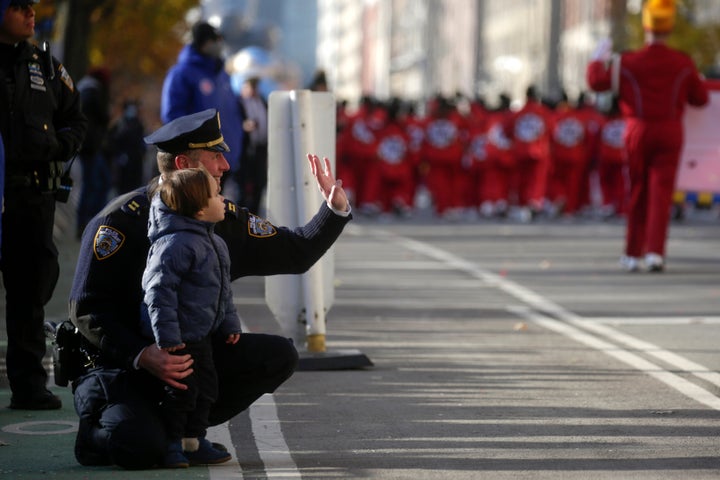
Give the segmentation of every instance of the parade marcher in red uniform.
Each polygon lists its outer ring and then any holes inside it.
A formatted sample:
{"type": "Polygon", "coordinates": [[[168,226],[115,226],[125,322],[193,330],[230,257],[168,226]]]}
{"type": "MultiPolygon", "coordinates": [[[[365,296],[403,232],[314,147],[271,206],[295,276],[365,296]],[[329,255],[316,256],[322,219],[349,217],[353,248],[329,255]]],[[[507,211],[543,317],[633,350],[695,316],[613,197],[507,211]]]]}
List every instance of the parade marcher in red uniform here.
{"type": "Polygon", "coordinates": [[[684,137],[682,118],[686,104],[701,106],[708,102],[708,92],[691,58],[684,53],[671,48],[665,42],[675,22],[675,0],[648,0],[643,7],[642,18],[646,41],[645,46],[639,50],[621,54],[616,60],[603,61],[602,56],[608,57],[607,47],[596,54],[598,58],[590,63],[587,70],[587,82],[593,90],[602,91],[613,89],[613,80],[617,78],[617,92],[621,111],[627,120],[626,141],[629,165],[631,191],[628,212],[625,251],[620,263],[627,271],[639,270],[640,257],[644,255],[645,265],[649,271],[660,271],[664,269],[666,244],[673,191],[684,137]]]}
{"type": "Polygon", "coordinates": [[[338,171],[343,173],[344,187],[355,204],[364,205],[363,195],[365,175],[368,170],[368,162],[375,156],[376,142],[375,130],[378,125],[375,100],[368,96],[362,96],[357,112],[349,118],[340,140],[342,157],[338,163],[338,171]]]}
{"type": "Polygon", "coordinates": [[[486,147],[487,157],[485,174],[483,178],[483,188],[485,199],[481,205],[481,214],[486,217],[497,216],[504,217],[507,213],[508,207],[515,194],[516,174],[516,163],[512,148],[512,141],[506,134],[505,126],[510,120],[513,114],[510,108],[510,97],[506,94],[501,94],[499,98],[499,104],[496,110],[489,112],[487,123],[487,142],[486,147]]]}
{"type": "Polygon", "coordinates": [[[627,166],[624,137],[626,120],[620,113],[618,103],[614,101],[611,110],[607,113],[600,130],[598,146],[598,177],[602,196],[601,215],[606,218],[616,215],[624,215],[626,210],[627,198],[629,190],[627,179],[627,166]]]}
{"type": "Polygon", "coordinates": [[[588,157],[586,170],[580,191],[580,208],[593,207],[592,203],[593,199],[593,176],[599,175],[598,168],[598,154],[600,129],[604,121],[604,115],[598,110],[585,92],[581,92],[578,96],[575,107],[582,116],[586,131],[586,152],[588,157]]]}
{"type": "Polygon", "coordinates": [[[442,216],[449,214],[459,207],[461,203],[459,196],[458,181],[461,174],[461,160],[464,149],[464,120],[451,102],[443,97],[437,97],[435,110],[430,115],[426,125],[424,141],[421,149],[422,163],[426,165],[428,169],[426,184],[432,196],[435,212],[442,216]]]}
{"type": "Polygon", "coordinates": [[[564,92],[563,97],[555,109],[550,128],[550,138],[552,165],[550,171],[548,190],[548,198],[554,205],[558,212],[567,215],[573,215],[577,213],[581,203],[582,184],[587,182],[587,175],[589,160],[587,149],[587,133],[583,115],[569,104],[567,96],[564,92]]]}
{"type": "Polygon", "coordinates": [[[521,219],[527,221],[540,212],[543,206],[546,190],[548,172],[550,164],[549,149],[549,131],[548,124],[550,120],[551,112],[546,106],[542,104],[534,86],[528,86],[526,93],[526,103],[520,110],[515,113],[508,128],[508,133],[513,141],[513,148],[517,163],[518,181],[518,202],[521,209],[521,219]]]}
{"type": "Polygon", "coordinates": [[[376,131],[376,151],[372,166],[367,172],[363,197],[366,203],[364,207],[372,205],[372,209],[385,213],[394,212],[402,216],[410,215],[413,202],[414,187],[415,163],[409,148],[410,140],[400,116],[401,104],[399,99],[392,99],[386,108],[386,121],[382,127],[376,131]]]}
{"type": "Polygon", "coordinates": [[[470,110],[467,120],[467,142],[465,151],[462,158],[461,166],[463,173],[460,177],[460,187],[462,195],[461,206],[470,211],[477,212],[483,202],[487,201],[486,191],[484,187],[484,178],[488,168],[487,155],[487,148],[488,113],[481,99],[475,99],[470,105],[470,110]]]}
{"type": "Polygon", "coordinates": [[[404,127],[409,139],[408,147],[414,170],[412,186],[412,194],[413,202],[412,207],[415,208],[415,200],[419,186],[425,184],[425,177],[420,170],[421,156],[421,150],[425,133],[425,118],[420,116],[417,112],[416,105],[407,101],[404,105],[403,120],[404,127]]]}

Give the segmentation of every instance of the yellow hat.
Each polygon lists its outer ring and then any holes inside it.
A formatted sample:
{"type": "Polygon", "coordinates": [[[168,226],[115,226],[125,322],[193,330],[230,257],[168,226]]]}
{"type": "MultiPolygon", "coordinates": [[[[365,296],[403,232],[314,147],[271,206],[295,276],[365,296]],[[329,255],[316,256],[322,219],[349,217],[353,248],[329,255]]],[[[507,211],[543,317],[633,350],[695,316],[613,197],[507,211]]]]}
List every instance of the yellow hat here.
{"type": "Polygon", "coordinates": [[[675,23],[676,9],[675,0],[647,0],[643,6],[642,15],[642,23],[643,27],[646,31],[650,31],[658,33],[669,33],[673,28],[675,23]]]}

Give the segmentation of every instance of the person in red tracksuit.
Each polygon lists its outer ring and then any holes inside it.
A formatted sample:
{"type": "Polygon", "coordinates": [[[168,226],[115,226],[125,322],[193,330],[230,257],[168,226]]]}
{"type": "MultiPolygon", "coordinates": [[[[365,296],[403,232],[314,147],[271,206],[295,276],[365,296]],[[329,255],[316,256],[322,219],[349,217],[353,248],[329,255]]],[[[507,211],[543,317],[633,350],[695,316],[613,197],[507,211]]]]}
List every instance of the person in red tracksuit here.
{"type": "Polygon", "coordinates": [[[339,159],[337,167],[338,172],[342,172],[344,188],[348,191],[353,203],[361,205],[366,202],[362,197],[365,190],[365,177],[374,158],[377,142],[375,131],[380,124],[381,115],[377,106],[377,101],[369,96],[362,96],[358,110],[348,120],[338,141],[339,159]]]}
{"type": "Polygon", "coordinates": [[[587,166],[581,186],[580,197],[580,209],[589,208],[594,207],[593,202],[593,174],[599,175],[598,154],[600,128],[604,120],[604,116],[596,107],[585,92],[581,92],[578,96],[576,101],[575,108],[583,117],[587,135],[586,140],[587,166]]]}
{"type": "Polygon", "coordinates": [[[559,213],[569,216],[575,215],[581,205],[581,198],[582,184],[587,181],[586,173],[588,169],[589,159],[587,148],[587,139],[588,135],[583,114],[569,104],[567,97],[563,92],[563,98],[555,109],[550,125],[550,143],[552,163],[550,171],[548,190],[548,198],[555,206],[559,213]]]}
{"type": "Polygon", "coordinates": [[[462,173],[461,160],[464,148],[466,130],[464,120],[451,101],[443,97],[436,97],[436,104],[427,121],[425,131],[425,135],[421,149],[421,161],[427,172],[425,179],[426,185],[432,196],[435,211],[440,217],[454,214],[461,204],[458,186],[459,177],[462,173]]]}
{"type": "Polygon", "coordinates": [[[548,173],[550,165],[549,146],[549,123],[552,112],[541,102],[534,86],[528,86],[526,93],[526,103],[520,110],[515,113],[507,129],[508,136],[512,138],[514,151],[517,163],[518,185],[518,201],[521,208],[521,219],[525,221],[530,219],[542,210],[546,191],[548,173]]]}
{"type": "Polygon", "coordinates": [[[674,0],[648,0],[643,7],[642,17],[646,40],[644,48],[620,54],[617,61],[602,61],[603,53],[606,58],[608,52],[596,51],[596,59],[589,64],[586,73],[588,85],[595,91],[610,91],[615,83],[621,111],[627,120],[625,137],[628,156],[631,190],[627,218],[625,251],[620,264],[628,271],[639,271],[641,255],[648,271],[659,272],[664,270],[667,238],[673,191],[684,138],[682,118],[686,104],[701,106],[707,104],[709,98],[708,91],[689,56],[668,46],[666,40],[674,25],[675,5],[674,0]]]}
{"type": "Polygon", "coordinates": [[[376,149],[373,167],[368,169],[366,177],[364,192],[362,196],[365,200],[364,204],[360,206],[362,210],[386,213],[392,212],[400,216],[405,217],[410,215],[413,202],[415,171],[416,165],[409,147],[410,139],[400,115],[402,106],[399,99],[393,98],[386,107],[386,120],[382,126],[375,131],[376,139],[376,149]]]}
{"type": "Polygon", "coordinates": [[[626,120],[620,113],[616,100],[601,125],[598,146],[598,176],[602,197],[601,213],[606,218],[616,215],[625,215],[628,191],[627,180],[627,169],[624,136],[626,120]]]}
{"type": "Polygon", "coordinates": [[[486,167],[482,187],[485,199],[480,208],[482,216],[487,217],[496,216],[505,217],[510,203],[516,202],[516,163],[512,147],[512,141],[506,134],[505,126],[510,120],[513,114],[510,108],[511,101],[509,96],[503,93],[499,97],[499,106],[494,110],[488,113],[486,154],[487,152],[486,167]]]}
{"type": "Polygon", "coordinates": [[[475,99],[470,106],[470,111],[467,117],[467,139],[466,148],[462,158],[461,165],[463,173],[460,177],[460,186],[462,194],[461,206],[468,211],[477,212],[483,202],[487,201],[486,191],[483,187],[488,165],[487,158],[487,148],[488,112],[483,102],[479,99],[475,99]]]}

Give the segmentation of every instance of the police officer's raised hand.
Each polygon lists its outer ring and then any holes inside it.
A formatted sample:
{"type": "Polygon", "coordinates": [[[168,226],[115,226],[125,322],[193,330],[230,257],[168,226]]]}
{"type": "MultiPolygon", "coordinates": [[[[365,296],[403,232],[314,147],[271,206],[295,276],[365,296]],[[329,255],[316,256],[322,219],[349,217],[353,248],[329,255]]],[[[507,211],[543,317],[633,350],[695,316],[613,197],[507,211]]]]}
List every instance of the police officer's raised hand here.
{"type": "Polygon", "coordinates": [[[324,158],[324,169],[321,169],[320,160],[317,155],[308,154],[307,157],[310,164],[313,176],[316,178],[319,189],[325,199],[333,209],[342,212],[347,212],[349,208],[347,196],[342,187],[342,181],[333,177],[330,165],[329,158],[324,158]]]}
{"type": "Polygon", "coordinates": [[[172,387],[183,390],[187,389],[188,386],[178,381],[188,376],[194,371],[190,368],[194,361],[189,354],[181,355],[172,355],[166,351],[158,348],[154,345],[150,345],[142,351],[138,360],[139,367],[144,369],[154,376],[158,378],[172,387]]]}

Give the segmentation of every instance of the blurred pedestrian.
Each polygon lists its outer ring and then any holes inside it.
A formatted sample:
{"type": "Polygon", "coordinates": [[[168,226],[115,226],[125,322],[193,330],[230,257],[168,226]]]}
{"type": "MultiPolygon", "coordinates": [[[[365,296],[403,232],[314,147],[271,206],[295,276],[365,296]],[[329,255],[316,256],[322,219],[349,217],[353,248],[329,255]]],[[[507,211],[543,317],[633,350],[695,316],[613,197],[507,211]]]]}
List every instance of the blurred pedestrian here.
{"type": "Polygon", "coordinates": [[[511,120],[513,113],[510,109],[511,100],[508,94],[504,93],[499,95],[497,108],[488,112],[487,128],[488,128],[486,149],[487,155],[487,164],[482,186],[485,198],[480,208],[480,212],[483,217],[506,217],[509,205],[517,202],[517,164],[515,156],[513,155],[512,140],[507,134],[506,126],[511,120]]]}
{"type": "Polygon", "coordinates": [[[607,113],[600,129],[598,148],[598,178],[602,196],[600,212],[602,218],[609,218],[620,215],[624,216],[626,212],[627,198],[629,193],[628,180],[626,151],[624,138],[625,132],[626,119],[621,115],[618,104],[617,99],[613,100],[611,108],[607,113]]]}
{"type": "Polygon", "coordinates": [[[113,186],[117,194],[125,193],[141,186],[143,182],[144,159],[146,151],[146,145],[144,141],[145,127],[139,115],[139,101],[131,99],[124,101],[120,118],[111,126],[108,136],[109,150],[112,156],[113,178],[113,186]]]}
{"type": "Polygon", "coordinates": [[[226,156],[231,169],[223,178],[223,184],[230,178],[236,175],[240,168],[243,148],[243,116],[238,97],[232,89],[230,76],[225,69],[224,48],[224,41],[220,31],[205,21],[200,21],[193,25],[191,32],[191,42],[181,50],[177,62],[168,72],[164,81],[161,100],[161,121],[166,123],[183,116],[214,108],[219,111],[223,122],[223,131],[225,140],[230,150],[226,156]]]}
{"type": "Polygon", "coordinates": [[[457,109],[453,101],[438,94],[431,102],[428,119],[425,125],[425,133],[421,150],[421,168],[426,169],[425,183],[432,197],[435,213],[439,216],[454,219],[459,213],[462,204],[460,182],[460,177],[463,173],[462,166],[462,158],[466,143],[466,122],[457,109]]]}
{"type": "Polygon", "coordinates": [[[385,213],[393,213],[404,218],[411,215],[412,211],[416,163],[415,158],[409,148],[410,141],[401,114],[402,104],[398,98],[392,98],[388,104],[379,106],[386,111],[386,120],[376,132],[376,152],[372,159],[367,160],[368,169],[362,197],[365,203],[361,206],[364,210],[385,213]]]}
{"type": "Polygon", "coordinates": [[[569,217],[576,215],[581,205],[581,197],[582,185],[587,183],[587,173],[589,166],[589,158],[587,150],[587,141],[588,135],[584,119],[580,111],[569,103],[567,95],[564,91],[560,102],[556,105],[549,123],[550,135],[551,163],[546,197],[550,203],[553,217],[557,213],[569,217]]]}
{"type": "Polygon", "coordinates": [[[87,223],[107,202],[112,180],[106,142],[110,119],[110,71],[103,67],[93,67],[78,81],[77,88],[80,94],[81,110],[88,120],[88,129],[78,155],[82,174],[82,182],[79,202],[77,208],[76,237],[79,239],[87,223]]]}
{"type": "Polygon", "coordinates": [[[311,81],[307,87],[312,91],[325,92],[329,91],[329,88],[325,71],[319,68],[315,73],[311,81]]]}
{"type": "Polygon", "coordinates": [[[587,70],[587,80],[590,87],[597,91],[613,91],[618,97],[620,109],[627,120],[625,138],[628,155],[631,190],[628,209],[625,250],[620,263],[627,271],[638,271],[643,255],[645,267],[651,272],[661,272],[665,269],[666,243],[675,181],[684,138],[682,118],[686,104],[701,106],[707,104],[709,99],[708,91],[690,56],[668,46],[667,40],[674,27],[676,9],[675,0],[647,0],[642,9],[642,22],[645,33],[645,45],[641,49],[611,56],[609,42],[601,44],[587,70]]]}
{"type": "Polygon", "coordinates": [[[546,191],[548,174],[550,166],[549,137],[551,110],[541,102],[539,95],[535,86],[531,84],[526,90],[525,103],[522,108],[513,114],[509,124],[507,134],[511,138],[513,151],[517,163],[518,203],[520,207],[519,215],[520,221],[529,221],[542,211],[546,191]]]}
{"type": "Polygon", "coordinates": [[[5,145],[5,177],[4,208],[2,215],[2,271],[6,302],[5,317],[7,332],[7,373],[12,394],[9,408],[35,410],[61,408],[61,400],[46,388],[47,374],[42,363],[46,350],[44,327],[44,307],[51,297],[59,275],[58,253],[53,237],[56,196],[64,173],[65,164],[79,149],[87,127],[80,105],[79,95],[69,74],[62,64],[48,53],[28,41],[35,35],[33,0],[10,0],[9,5],[5,2],[0,30],[0,111],[0,133],[5,145]]]}
{"type": "Polygon", "coordinates": [[[243,129],[245,136],[243,143],[244,148],[242,162],[240,168],[239,183],[241,191],[240,204],[253,212],[260,213],[260,205],[267,183],[268,157],[268,107],[266,101],[259,93],[258,86],[260,81],[259,77],[250,77],[242,83],[240,99],[241,110],[245,119],[243,123],[243,129]]]}

